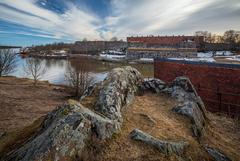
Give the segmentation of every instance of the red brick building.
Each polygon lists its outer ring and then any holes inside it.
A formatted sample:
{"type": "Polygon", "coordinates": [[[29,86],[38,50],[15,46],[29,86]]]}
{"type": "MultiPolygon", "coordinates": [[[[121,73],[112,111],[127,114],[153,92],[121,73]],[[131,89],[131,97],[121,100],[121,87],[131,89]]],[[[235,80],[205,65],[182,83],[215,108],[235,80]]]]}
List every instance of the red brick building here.
{"type": "Polygon", "coordinates": [[[136,59],[141,58],[146,58],[177,57],[196,57],[198,49],[202,48],[204,44],[204,37],[200,36],[147,36],[143,37],[127,37],[128,46],[128,50],[127,57],[130,58],[136,59]]]}
{"type": "Polygon", "coordinates": [[[182,44],[189,42],[194,42],[196,45],[196,47],[201,47],[204,43],[204,37],[202,36],[146,36],[142,37],[127,37],[127,42],[130,43],[142,43],[150,46],[152,45],[156,45],[170,47],[181,47],[181,43],[182,44]]]}
{"type": "Polygon", "coordinates": [[[226,64],[216,63],[198,62],[178,60],[162,59],[154,59],[154,76],[166,82],[170,82],[174,80],[178,76],[185,76],[189,78],[195,87],[198,93],[201,97],[207,108],[209,110],[213,112],[222,112],[234,116],[240,116],[240,64],[226,64]]]}

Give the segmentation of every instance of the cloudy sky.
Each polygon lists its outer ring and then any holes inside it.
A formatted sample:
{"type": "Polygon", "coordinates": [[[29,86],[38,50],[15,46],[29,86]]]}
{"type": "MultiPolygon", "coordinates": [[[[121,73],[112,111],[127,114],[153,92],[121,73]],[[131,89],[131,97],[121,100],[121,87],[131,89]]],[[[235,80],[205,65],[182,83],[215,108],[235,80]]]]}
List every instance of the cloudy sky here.
{"type": "Polygon", "coordinates": [[[0,44],[15,45],[23,45],[42,44],[52,42],[72,42],[86,38],[89,40],[108,40],[114,36],[124,40],[126,36],[145,35],[190,35],[199,30],[207,30],[211,32],[221,34],[226,30],[231,29],[240,30],[240,0],[0,0],[0,44]]]}

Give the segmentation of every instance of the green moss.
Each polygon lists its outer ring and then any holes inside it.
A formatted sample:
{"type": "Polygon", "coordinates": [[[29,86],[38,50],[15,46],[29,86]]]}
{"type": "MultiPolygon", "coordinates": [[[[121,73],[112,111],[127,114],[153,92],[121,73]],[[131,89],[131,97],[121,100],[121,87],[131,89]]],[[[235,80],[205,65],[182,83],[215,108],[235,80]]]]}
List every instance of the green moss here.
{"type": "Polygon", "coordinates": [[[111,139],[113,139],[114,140],[119,138],[120,137],[120,133],[113,133],[111,139]]]}
{"type": "Polygon", "coordinates": [[[64,108],[63,112],[62,110],[62,115],[65,116],[69,114],[69,109],[68,108],[64,108]]]}

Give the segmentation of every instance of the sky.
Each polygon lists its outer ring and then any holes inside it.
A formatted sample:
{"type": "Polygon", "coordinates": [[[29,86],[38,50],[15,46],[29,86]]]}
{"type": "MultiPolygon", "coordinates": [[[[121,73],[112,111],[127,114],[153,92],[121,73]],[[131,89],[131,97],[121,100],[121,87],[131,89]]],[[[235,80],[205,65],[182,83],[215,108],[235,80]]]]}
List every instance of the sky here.
{"type": "Polygon", "coordinates": [[[240,30],[240,0],[0,0],[0,45],[14,45],[27,46],[39,44],[43,44],[57,42],[73,42],[87,38],[87,40],[108,40],[114,37],[125,40],[127,36],[165,35],[192,35],[195,31],[206,30],[214,33],[221,34],[228,29],[240,30]]]}

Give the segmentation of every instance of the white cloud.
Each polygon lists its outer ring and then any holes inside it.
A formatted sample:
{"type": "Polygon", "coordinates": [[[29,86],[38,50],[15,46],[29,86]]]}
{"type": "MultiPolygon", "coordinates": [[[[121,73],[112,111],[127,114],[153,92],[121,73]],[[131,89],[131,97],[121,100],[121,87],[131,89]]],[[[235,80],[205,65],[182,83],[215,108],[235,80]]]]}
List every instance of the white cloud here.
{"type": "Polygon", "coordinates": [[[137,0],[112,0],[112,8],[114,15],[105,19],[106,23],[106,27],[111,31],[113,35],[123,37],[127,35],[142,35],[157,34],[161,35],[172,34],[193,34],[194,31],[203,29],[205,30],[209,30],[213,32],[221,30],[221,32],[231,28],[231,26],[238,30],[240,29],[240,21],[238,20],[240,17],[240,0],[209,0],[205,1],[201,0],[137,0]],[[236,11],[234,19],[230,13],[236,11]]]}
{"type": "Polygon", "coordinates": [[[88,37],[90,39],[100,39],[99,33],[97,32],[97,28],[96,24],[100,22],[97,17],[92,14],[87,13],[76,7],[72,6],[66,13],[62,14],[58,14],[54,12],[40,7],[36,5],[35,0],[21,0],[21,2],[14,0],[2,0],[1,4],[2,3],[17,9],[17,10],[0,5],[0,19],[18,24],[25,25],[25,26],[37,29],[41,32],[42,31],[54,35],[53,38],[69,37],[74,40],[78,40],[84,37],[88,37]]]}
{"type": "Polygon", "coordinates": [[[55,38],[63,38],[75,40],[86,38],[89,40],[109,39],[114,36],[116,36],[120,39],[125,39],[126,36],[133,35],[142,35],[157,34],[161,35],[170,34],[187,34],[192,33],[196,30],[212,30],[218,32],[226,30],[230,27],[239,27],[237,28],[233,28],[239,30],[240,22],[238,19],[240,18],[240,0],[209,0],[205,1],[201,0],[133,0],[110,0],[111,12],[106,18],[101,18],[85,8],[85,9],[75,6],[68,1],[65,1],[68,9],[65,13],[61,14],[43,8],[37,5],[35,0],[21,0],[21,2],[16,0],[1,0],[2,3],[17,9],[17,10],[0,5],[0,19],[27,26],[40,33],[39,36],[43,36],[55,38]]]}

